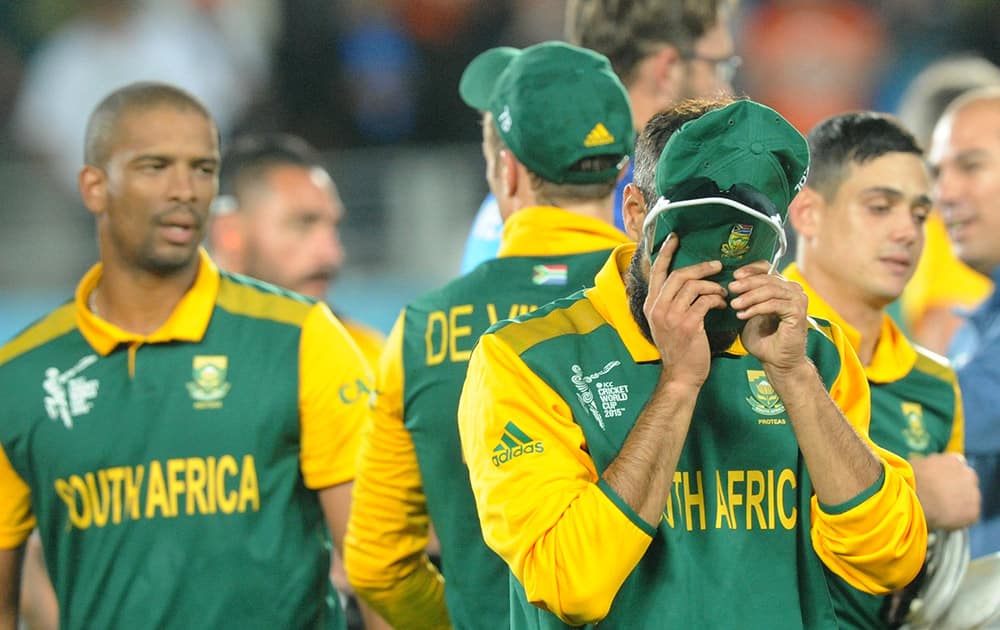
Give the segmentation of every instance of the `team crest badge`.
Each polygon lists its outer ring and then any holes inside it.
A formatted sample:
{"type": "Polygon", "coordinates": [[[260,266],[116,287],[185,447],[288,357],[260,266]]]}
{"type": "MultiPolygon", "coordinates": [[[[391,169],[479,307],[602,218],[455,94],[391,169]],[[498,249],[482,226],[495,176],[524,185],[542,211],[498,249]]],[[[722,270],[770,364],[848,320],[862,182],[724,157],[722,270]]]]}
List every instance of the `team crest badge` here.
{"type": "Polygon", "coordinates": [[[784,413],[785,409],[781,400],[769,382],[763,370],[747,370],[747,378],[751,396],[744,399],[755,413],[767,416],[773,416],[784,413]]]}
{"type": "Polygon", "coordinates": [[[905,420],[906,427],[902,432],[907,445],[911,450],[922,452],[926,450],[930,442],[930,435],[924,426],[923,421],[922,405],[918,403],[908,402],[901,402],[901,410],[905,420]]]}
{"type": "Polygon", "coordinates": [[[754,228],[753,224],[737,224],[733,225],[728,238],[728,241],[721,246],[721,252],[723,256],[730,258],[742,258],[749,250],[750,239],[754,228]]]}
{"type": "Polygon", "coordinates": [[[207,356],[203,354],[193,357],[192,374],[193,381],[187,383],[187,388],[193,400],[195,409],[220,408],[224,399],[231,387],[227,380],[228,357],[223,355],[207,356]]]}

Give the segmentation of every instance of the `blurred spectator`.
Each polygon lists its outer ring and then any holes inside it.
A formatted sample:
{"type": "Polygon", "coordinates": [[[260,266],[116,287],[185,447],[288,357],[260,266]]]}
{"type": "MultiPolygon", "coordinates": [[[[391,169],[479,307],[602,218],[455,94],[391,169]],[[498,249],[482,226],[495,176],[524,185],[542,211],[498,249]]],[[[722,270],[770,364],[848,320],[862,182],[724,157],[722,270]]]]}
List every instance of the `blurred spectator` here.
{"type": "Polygon", "coordinates": [[[761,3],[746,15],[742,46],[745,64],[741,72],[742,86],[753,98],[776,109],[801,131],[808,130],[822,119],[848,110],[865,108],[872,98],[886,46],[886,32],[873,11],[864,5],[848,0],[769,0],[761,3]]]}
{"type": "MultiPolygon", "coordinates": [[[[160,80],[181,86],[203,101],[212,112],[223,136],[232,128],[260,86],[267,70],[258,64],[266,63],[267,53],[246,52],[254,47],[243,39],[235,51],[228,47],[227,33],[248,31],[232,27],[223,29],[225,15],[240,15],[233,9],[215,16],[211,11],[233,3],[217,2],[184,3],[163,1],[142,3],[137,0],[84,0],[80,12],[50,36],[29,60],[13,117],[14,138],[27,150],[49,161],[59,182],[74,192],[87,114],[103,95],[124,84],[139,80],[160,80]]],[[[239,4],[245,12],[257,5],[268,6],[263,0],[239,4]]]]}
{"type": "MultiPolygon", "coordinates": [[[[952,251],[940,214],[934,211],[926,224],[926,244],[918,268],[902,295],[902,315],[911,336],[915,341],[938,353],[945,353],[955,332],[965,319],[960,313],[980,303],[992,289],[992,283],[988,277],[971,269],[957,258],[952,251]]],[[[925,148],[929,146],[934,125],[947,105],[966,90],[989,85],[1000,85],[1000,68],[980,56],[962,55],[942,59],[929,65],[914,78],[904,92],[899,107],[899,116],[925,148]]]]}
{"type": "Polygon", "coordinates": [[[383,144],[405,139],[412,134],[416,116],[416,86],[421,67],[416,48],[410,36],[384,5],[368,2],[352,2],[347,22],[351,25],[342,34],[338,51],[345,72],[350,78],[346,85],[352,121],[366,143],[383,144]]]}

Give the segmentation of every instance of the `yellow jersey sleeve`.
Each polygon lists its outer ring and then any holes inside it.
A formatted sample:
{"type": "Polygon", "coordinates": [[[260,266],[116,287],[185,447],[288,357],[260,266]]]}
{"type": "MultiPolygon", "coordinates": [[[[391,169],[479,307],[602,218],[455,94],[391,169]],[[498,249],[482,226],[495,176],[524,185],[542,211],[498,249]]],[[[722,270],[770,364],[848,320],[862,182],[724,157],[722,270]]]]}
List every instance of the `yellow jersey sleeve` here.
{"type": "Polygon", "coordinates": [[[0,513],[0,549],[10,549],[18,547],[26,540],[35,526],[36,520],[31,510],[31,496],[30,489],[13,468],[1,444],[0,447],[0,513]]]}
{"type": "Polygon", "coordinates": [[[367,363],[343,326],[323,303],[315,305],[308,314],[302,328],[299,353],[299,394],[301,439],[300,466],[306,487],[319,489],[351,481],[354,476],[356,455],[371,393],[373,389],[371,373],[367,363]]]}
{"type": "Polygon", "coordinates": [[[944,452],[964,455],[964,415],[961,392],[958,382],[956,377],[953,385],[955,400],[955,406],[952,424],[952,432],[948,443],[946,444],[944,452]]]}
{"type": "Polygon", "coordinates": [[[812,519],[811,536],[814,549],[827,567],[858,590],[873,594],[884,594],[904,587],[917,575],[923,563],[927,544],[927,529],[922,509],[917,500],[913,470],[905,460],[873,443],[868,434],[871,410],[869,386],[862,365],[838,326],[832,325],[830,329],[831,337],[841,356],[841,370],[830,391],[832,399],[840,407],[848,421],[882,461],[884,473],[871,489],[863,493],[856,505],[831,507],[821,505],[814,495],[812,499],[812,519]]]}
{"type": "Polygon", "coordinates": [[[551,612],[573,626],[596,622],[606,616],[620,587],[639,562],[653,538],[615,503],[620,499],[602,490],[594,464],[586,450],[583,432],[573,420],[571,410],[555,391],[534,374],[505,342],[493,334],[483,336],[472,355],[458,413],[460,435],[486,543],[504,559],[522,585],[530,602],[551,612]],[[498,446],[515,439],[526,456],[497,457],[494,452],[498,446]],[[594,549],[613,549],[614,553],[596,554],[594,549]]]}
{"type": "Polygon", "coordinates": [[[444,597],[444,579],[424,552],[429,536],[429,518],[413,441],[403,422],[404,373],[403,368],[403,315],[390,333],[386,348],[379,362],[376,379],[376,396],[362,434],[345,545],[345,567],[351,583],[357,593],[390,624],[399,628],[449,628],[450,624],[444,597]]]}
{"type": "Polygon", "coordinates": [[[362,324],[356,321],[345,319],[342,323],[368,363],[373,372],[377,370],[382,352],[386,341],[385,337],[378,331],[362,324]]]}

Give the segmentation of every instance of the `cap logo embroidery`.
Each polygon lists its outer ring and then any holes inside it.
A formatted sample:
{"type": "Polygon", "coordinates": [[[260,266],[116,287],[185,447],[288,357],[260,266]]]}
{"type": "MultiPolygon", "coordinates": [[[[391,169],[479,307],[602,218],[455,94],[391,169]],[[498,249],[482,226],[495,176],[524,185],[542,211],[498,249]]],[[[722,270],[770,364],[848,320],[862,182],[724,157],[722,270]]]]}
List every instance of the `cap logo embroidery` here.
{"type": "Polygon", "coordinates": [[[729,258],[742,258],[749,250],[750,239],[754,228],[753,224],[742,224],[738,223],[733,225],[729,235],[727,243],[722,244],[721,249],[722,255],[729,258]]]}
{"type": "Polygon", "coordinates": [[[611,144],[615,142],[615,138],[602,123],[598,122],[587,135],[584,141],[584,146],[589,148],[590,147],[601,146],[611,144]]]}

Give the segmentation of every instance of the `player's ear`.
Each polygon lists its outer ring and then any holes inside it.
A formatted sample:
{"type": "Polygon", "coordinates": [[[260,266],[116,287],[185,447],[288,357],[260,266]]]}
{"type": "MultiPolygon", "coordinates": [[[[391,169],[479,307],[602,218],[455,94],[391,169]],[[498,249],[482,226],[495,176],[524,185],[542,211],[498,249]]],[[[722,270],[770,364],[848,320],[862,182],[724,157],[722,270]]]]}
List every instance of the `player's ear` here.
{"type": "Polygon", "coordinates": [[[815,237],[818,232],[821,219],[820,215],[826,202],[818,191],[809,186],[804,186],[792,201],[788,211],[788,219],[798,236],[807,240],[815,237]]]}
{"type": "Polygon", "coordinates": [[[107,204],[107,176],[104,170],[92,165],[84,165],[78,175],[78,186],[84,205],[93,215],[98,215],[104,212],[107,204]]]}
{"type": "Polygon", "coordinates": [[[522,166],[510,149],[503,149],[499,152],[500,166],[500,182],[507,197],[512,197],[518,192],[518,187],[525,184],[520,181],[522,178],[518,167],[522,166]]]}
{"type": "Polygon", "coordinates": [[[625,186],[622,195],[622,217],[626,232],[633,241],[639,241],[641,236],[642,228],[643,223],[648,210],[642,193],[634,183],[630,183],[625,186]]]}

